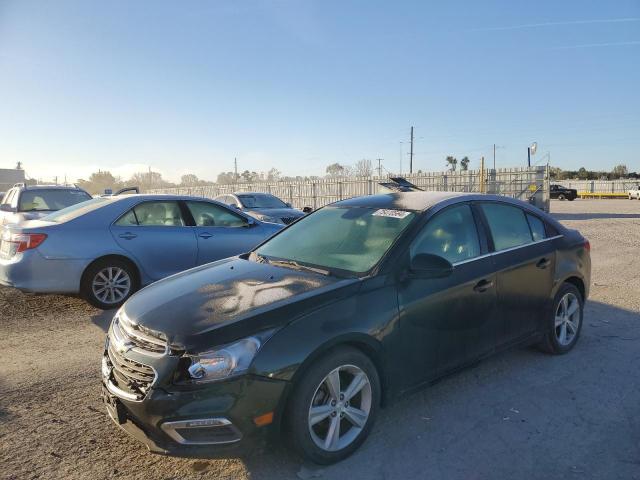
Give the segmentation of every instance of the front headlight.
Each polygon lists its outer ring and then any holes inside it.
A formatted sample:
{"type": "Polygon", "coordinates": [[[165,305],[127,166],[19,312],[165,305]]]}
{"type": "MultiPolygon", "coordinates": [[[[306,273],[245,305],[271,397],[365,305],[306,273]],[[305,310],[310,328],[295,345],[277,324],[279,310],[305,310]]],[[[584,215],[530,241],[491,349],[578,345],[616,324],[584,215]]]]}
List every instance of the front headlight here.
{"type": "Polygon", "coordinates": [[[194,355],[189,355],[191,360],[191,364],[188,369],[189,376],[191,381],[197,383],[204,383],[218,380],[238,375],[245,372],[249,367],[263,343],[273,334],[274,330],[270,330],[217,348],[213,350],[194,355]]]}
{"type": "Polygon", "coordinates": [[[261,221],[269,223],[283,224],[283,222],[281,218],[271,216],[263,215],[258,215],[257,218],[261,221]]]}

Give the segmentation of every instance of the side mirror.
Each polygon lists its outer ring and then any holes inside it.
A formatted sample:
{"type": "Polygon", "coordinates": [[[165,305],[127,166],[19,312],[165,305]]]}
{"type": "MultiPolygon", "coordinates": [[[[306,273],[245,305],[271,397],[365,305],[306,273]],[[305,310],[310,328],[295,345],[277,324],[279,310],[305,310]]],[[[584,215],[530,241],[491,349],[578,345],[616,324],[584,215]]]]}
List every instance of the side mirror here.
{"type": "Polygon", "coordinates": [[[232,203],[232,207],[238,210],[240,210],[240,206],[238,206],[238,205],[234,203],[233,205],[232,203]]]}
{"type": "Polygon", "coordinates": [[[303,207],[302,212],[305,213],[311,213],[313,210],[313,208],[308,206],[304,206],[306,207],[303,207]]]}
{"type": "Polygon", "coordinates": [[[3,204],[1,205],[0,206],[0,211],[9,212],[15,212],[15,209],[9,204],[3,204]]]}
{"type": "Polygon", "coordinates": [[[246,219],[247,223],[247,227],[251,227],[257,224],[254,218],[250,217],[249,217],[246,219]]]}
{"type": "Polygon", "coordinates": [[[410,266],[410,276],[417,278],[424,278],[428,279],[443,278],[452,274],[454,267],[450,262],[441,256],[430,254],[419,254],[411,259],[410,266]]]}

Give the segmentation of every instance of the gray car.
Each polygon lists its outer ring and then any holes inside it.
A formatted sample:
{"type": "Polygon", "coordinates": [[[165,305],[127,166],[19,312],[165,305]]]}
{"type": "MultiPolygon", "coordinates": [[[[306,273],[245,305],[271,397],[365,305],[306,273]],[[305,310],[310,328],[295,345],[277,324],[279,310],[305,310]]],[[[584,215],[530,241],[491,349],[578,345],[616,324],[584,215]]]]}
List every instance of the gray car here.
{"type": "Polygon", "coordinates": [[[242,211],[262,221],[287,225],[301,217],[305,216],[305,212],[295,209],[289,204],[284,202],[277,197],[271,194],[259,192],[236,192],[231,194],[219,195],[216,200],[242,211]]]}
{"type": "Polygon", "coordinates": [[[20,183],[14,185],[2,198],[0,205],[0,225],[21,223],[28,220],[35,220],[58,210],[92,199],[91,195],[80,188],[72,185],[27,185],[20,183]]]}

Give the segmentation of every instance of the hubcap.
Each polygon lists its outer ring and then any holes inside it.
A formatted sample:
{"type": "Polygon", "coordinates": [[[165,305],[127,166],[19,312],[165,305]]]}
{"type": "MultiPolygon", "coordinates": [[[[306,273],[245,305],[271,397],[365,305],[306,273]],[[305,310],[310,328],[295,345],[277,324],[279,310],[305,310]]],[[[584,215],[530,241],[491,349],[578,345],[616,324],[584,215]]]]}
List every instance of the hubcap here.
{"type": "Polygon", "coordinates": [[[558,305],[555,315],[555,332],[558,343],[563,346],[569,345],[577,335],[580,323],[580,304],[578,299],[574,293],[568,293],[563,296],[558,305]]]}
{"type": "Polygon", "coordinates": [[[314,443],[320,448],[326,451],[337,451],[346,447],[356,439],[366,424],[371,410],[372,396],[371,384],[368,377],[362,369],[353,365],[344,365],[335,369],[328,374],[316,389],[310,405],[308,419],[308,428],[314,443]]]}
{"type": "Polygon", "coordinates": [[[120,302],[129,294],[131,287],[131,279],[128,273],[124,270],[118,267],[106,267],[97,273],[92,282],[92,290],[94,295],[102,302],[108,304],[114,304],[120,302]]]}

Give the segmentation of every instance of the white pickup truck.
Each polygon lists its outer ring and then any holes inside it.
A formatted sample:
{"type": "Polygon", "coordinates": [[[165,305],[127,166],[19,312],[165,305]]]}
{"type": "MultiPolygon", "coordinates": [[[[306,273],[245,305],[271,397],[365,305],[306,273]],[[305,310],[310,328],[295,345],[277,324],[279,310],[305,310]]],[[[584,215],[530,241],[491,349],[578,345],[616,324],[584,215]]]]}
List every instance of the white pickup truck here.
{"type": "Polygon", "coordinates": [[[631,188],[628,192],[628,196],[629,200],[636,199],[640,200],[640,185],[636,185],[636,186],[631,188]]]}

